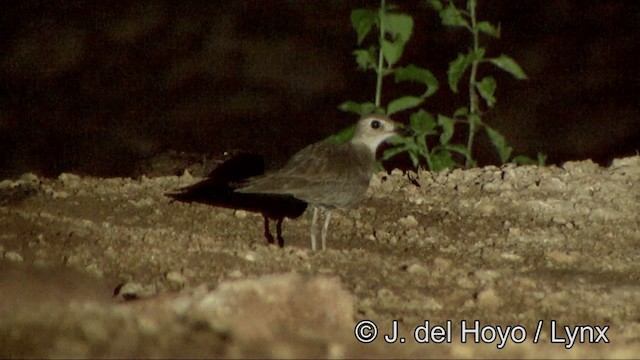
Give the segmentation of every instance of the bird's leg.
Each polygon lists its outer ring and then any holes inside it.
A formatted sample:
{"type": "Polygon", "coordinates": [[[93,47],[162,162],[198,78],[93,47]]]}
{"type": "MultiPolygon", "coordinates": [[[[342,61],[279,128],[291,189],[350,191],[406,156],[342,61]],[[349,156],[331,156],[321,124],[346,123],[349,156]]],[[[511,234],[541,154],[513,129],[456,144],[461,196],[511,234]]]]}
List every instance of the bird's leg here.
{"type": "Polygon", "coordinates": [[[269,219],[268,217],[263,215],[264,221],[264,235],[266,238],[269,244],[273,244],[274,243],[274,239],[271,233],[270,232],[270,228],[269,219]]]}
{"type": "Polygon", "coordinates": [[[326,241],[329,223],[330,222],[332,210],[326,210],[326,215],[322,230],[321,240],[322,242],[322,250],[326,250],[326,241]]]}
{"type": "Polygon", "coordinates": [[[316,251],[316,228],[318,213],[318,208],[314,206],[312,219],[311,228],[311,235],[310,233],[311,241],[311,245],[312,251],[316,251]]]}
{"type": "Polygon", "coordinates": [[[279,247],[283,248],[284,246],[284,240],[282,236],[282,223],[284,219],[285,218],[281,218],[277,220],[276,229],[277,236],[278,242],[279,247]]]}

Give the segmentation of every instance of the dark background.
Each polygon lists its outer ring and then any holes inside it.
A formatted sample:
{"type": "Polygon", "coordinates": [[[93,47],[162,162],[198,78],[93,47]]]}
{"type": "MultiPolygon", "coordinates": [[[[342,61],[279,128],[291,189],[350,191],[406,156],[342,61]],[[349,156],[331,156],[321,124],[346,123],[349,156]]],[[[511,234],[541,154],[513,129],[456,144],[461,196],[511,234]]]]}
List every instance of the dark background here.
{"type": "MultiPolygon", "coordinates": [[[[140,162],[170,149],[202,153],[216,153],[232,149],[243,149],[263,154],[274,164],[280,164],[297,149],[331,134],[356,120],[353,116],[336,110],[343,100],[372,101],[374,89],[373,73],[358,72],[350,52],[355,49],[355,34],[350,26],[349,12],[356,7],[377,7],[378,1],[82,1],[5,1],[0,4],[0,178],[31,171],[52,177],[63,171],[103,176],[131,176],[140,162]]],[[[506,53],[518,61],[531,79],[522,82],[489,67],[498,80],[497,106],[485,119],[505,135],[517,153],[534,157],[538,151],[548,154],[550,163],[589,158],[605,164],[611,157],[635,154],[640,147],[640,67],[637,59],[640,42],[640,2],[563,0],[545,1],[480,0],[478,17],[502,24],[502,39],[487,39],[489,56],[506,53]]],[[[401,64],[413,63],[429,68],[441,81],[441,90],[424,105],[431,112],[449,114],[467,100],[464,95],[451,94],[446,85],[446,66],[460,52],[466,52],[470,42],[467,31],[442,27],[436,13],[422,1],[393,1],[415,19],[414,33],[401,64]]],[[[481,164],[496,162],[496,156],[481,136],[475,152],[481,164]]],[[[388,86],[383,103],[398,95],[388,86]]],[[[407,122],[407,112],[395,115],[397,121],[407,122]]]]}

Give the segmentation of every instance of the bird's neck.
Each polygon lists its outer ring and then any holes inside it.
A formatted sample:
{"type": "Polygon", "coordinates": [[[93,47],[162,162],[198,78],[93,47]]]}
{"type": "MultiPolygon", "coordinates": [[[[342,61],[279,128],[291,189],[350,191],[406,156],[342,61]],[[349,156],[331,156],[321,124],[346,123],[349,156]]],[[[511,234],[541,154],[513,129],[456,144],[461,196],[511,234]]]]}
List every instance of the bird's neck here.
{"type": "Polygon", "coordinates": [[[372,147],[368,144],[364,142],[358,141],[350,141],[351,145],[355,152],[359,154],[358,157],[368,163],[374,163],[375,161],[376,147],[372,147]]]}
{"type": "Polygon", "coordinates": [[[354,147],[360,148],[367,149],[367,150],[372,158],[375,158],[375,154],[378,146],[379,146],[380,142],[372,142],[364,141],[360,139],[353,139],[352,138],[351,143],[354,147]]]}

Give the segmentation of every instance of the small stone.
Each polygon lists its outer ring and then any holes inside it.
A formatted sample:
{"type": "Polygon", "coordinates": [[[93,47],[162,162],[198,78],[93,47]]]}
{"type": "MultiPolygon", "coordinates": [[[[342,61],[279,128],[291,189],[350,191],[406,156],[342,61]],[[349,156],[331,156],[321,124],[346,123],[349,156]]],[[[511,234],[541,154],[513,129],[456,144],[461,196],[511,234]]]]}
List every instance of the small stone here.
{"type": "Polygon", "coordinates": [[[184,181],[191,182],[193,181],[193,177],[191,173],[190,173],[188,169],[185,169],[183,173],[180,177],[181,180],[184,181]]]}
{"type": "Polygon", "coordinates": [[[555,223],[560,225],[564,225],[568,223],[567,219],[562,216],[555,216],[550,220],[555,223]]]}
{"type": "Polygon", "coordinates": [[[567,186],[565,182],[560,179],[556,177],[552,177],[552,178],[543,179],[540,183],[540,188],[543,190],[555,192],[561,192],[566,190],[567,186]]]}
{"type": "Polygon", "coordinates": [[[556,264],[566,265],[574,263],[577,260],[576,257],[569,253],[556,250],[551,251],[547,252],[546,257],[548,260],[556,264]]]}
{"type": "Polygon", "coordinates": [[[68,192],[64,191],[53,191],[53,193],[51,195],[53,199],[64,199],[69,197],[70,196],[68,192]]]}
{"type": "Polygon", "coordinates": [[[148,317],[138,317],[137,320],[138,329],[142,332],[141,333],[147,336],[154,336],[161,330],[156,320],[148,317]]]}
{"type": "Polygon", "coordinates": [[[109,246],[104,252],[104,254],[107,258],[112,259],[112,260],[117,258],[118,254],[117,253],[112,246],[109,246]]]}
{"type": "Polygon", "coordinates": [[[499,255],[504,259],[510,261],[518,262],[522,260],[522,257],[519,255],[514,253],[506,252],[499,255]]]}
{"type": "Polygon", "coordinates": [[[521,235],[521,229],[518,227],[510,227],[508,230],[509,236],[517,236],[521,235]]]}
{"type": "Polygon", "coordinates": [[[174,285],[181,287],[182,287],[186,284],[187,280],[185,276],[179,271],[169,271],[165,276],[165,277],[168,281],[174,285]]]}
{"type": "Polygon", "coordinates": [[[398,223],[402,226],[408,228],[415,227],[419,224],[415,217],[412,215],[406,215],[408,216],[402,218],[398,220],[398,223]]]}
{"type": "Polygon", "coordinates": [[[9,179],[5,179],[7,180],[0,181],[0,189],[7,189],[12,188],[16,186],[16,183],[13,181],[9,179]]]}
{"type": "Polygon", "coordinates": [[[87,339],[91,343],[96,343],[105,342],[109,340],[110,335],[108,330],[103,322],[97,321],[87,321],[80,324],[80,328],[82,332],[83,338],[87,339]]]}
{"type": "Polygon", "coordinates": [[[20,178],[20,180],[26,183],[37,183],[39,180],[38,176],[32,173],[24,173],[20,178]]]}
{"type": "Polygon", "coordinates": [[[452,264],[451,260],[444,258],[440,257],[436,257],[433,262],[435,268],[439,269],[437,270],[445,271],[451,268],[452,264]]]}
{"type": "Polygon", "coordinates": [[[496,213],[497,211],[497,206],[491,203],[481,202],[483,201],[476,203],[476,208],[480,213],[481,215],[486,216],[490,216],[496,213]]]}
{"type": "Polygon", "coordinates": [[[407,272],[410,273],[414,274],[425,275],[429,273],[429,269],[422,265],[417,263],[413,263],[415,264],[411,264],[407,269],[407,272]]]}
{"type": "Polygon", "coordinates": [[[248,252],[248,253],[244,255],[244,259],[250,262],[255,262],[256,260],[256,254],[253,252],[248,252]]]}
{"type": "Polygon", "coordinates": [[[133,282],[128,282],[121,287],[116,295],[126,300],[142,298],[153,296],[157,293],[156,287],[154,285],[150,285],[144,286],[139,283],[133,282]]]}
{"type": "Polygon", "coordinates": [[[244,219],[248,216],[248,212],[244,210],[235,210],[234,212],[234,216],[239,219],[244,219]]]}
{"type": "Polygon", "coordinates": [[[479,280],[484,283],[488,282],[492,282],[497,279],[500,278],[500,273],[494,270],[479,270],[475,272],[475,277],[479,280]]]}
{"type": "Polygon", "coordinates": [[[373,174],[371,178],[369,184],[369,189],[377,188],[380,187],[382,182],[381,177],[379,174],[373,174]]]}
{"type": "Polygon", "coordinates": [[[457,286],[464,289],[474,289],[476,286],[475,282],[473,281],[469,278],[465,276],[466,277],[459,277],[456,281],[457,286]]]}
{"type": "Polygon", "coordinates": [[[23,257],[18,253],[13,251],[9,251],[4,254],[4,258],[10,261],[15,262],[23,262],[23,257]]]}
{"type": "Polygon", "coordinates": [[[99,277],[101,277],[103,276],[103,272],[98,266],[96,263],[92,263],[85,267],[85,270],[90,273],[99,277]]]}
{"type": "Polygon", "coordinates": [[[58,176],[58,180],[60,180],[63,184],[67,185],[71,184],[76,185],[81,179],[81,177],[77,175],[69,173],[63,173],[58,176]]]}
{"type": "Polygon", "coordinates": [[[477,305],[482,308],[489,309],[494,309],[501,305],[501,300],[493,288],[488,288],[483,290],[478,294],[477,301],[477,305]]]}

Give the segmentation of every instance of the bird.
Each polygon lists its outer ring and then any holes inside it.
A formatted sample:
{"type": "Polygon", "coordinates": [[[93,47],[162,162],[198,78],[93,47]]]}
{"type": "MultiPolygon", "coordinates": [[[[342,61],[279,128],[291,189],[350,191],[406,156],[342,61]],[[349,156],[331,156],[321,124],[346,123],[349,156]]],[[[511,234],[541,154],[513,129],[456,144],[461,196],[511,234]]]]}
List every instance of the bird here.
{"type": "Polygon", "coordinates": [[[270,220],[276,220],[276,236],[279,247],[284,247],[284,239],[282,235],[282,223],[285,218],[295,219],[301,216],[307,208],[307,203],[290,195],[272,194],[246,194],[234,192],[235,184],[247,178],[263,174],[265,165],[263,157],[255,154],[243,152],[237,154],[220,164],[209,173],[205,179],[192,185],[166,192],[165,195],[177,201],[189,203],[195,202],[213,206],[237,209],[261,213],[264,220],[264,234],[269,244],[273,244],[275,240],[270,230],[270,220]]]}
{"type": "Polygon", "coordinates": [[[379,114],[370,114],[358,119],[353,138],[346,143],[332,143],[321,141],[308,146],[293,155],[282,168],[274,172],[255,177],[248,178],[234,190],[238,193],[284,195],[291,196],[312,206],[313,210],[310,233],[311,247],[314,252],[317,248],[316,231],[319,212],[326,213],[321,234],[322,250],[326,250],[326,241],[329,224],[333,210],[351,208],[357,205],[363,198],[375,168],[375,157],[377,149],[384,141],[397,134],[398,125],[387,116],[379,114]]]}

